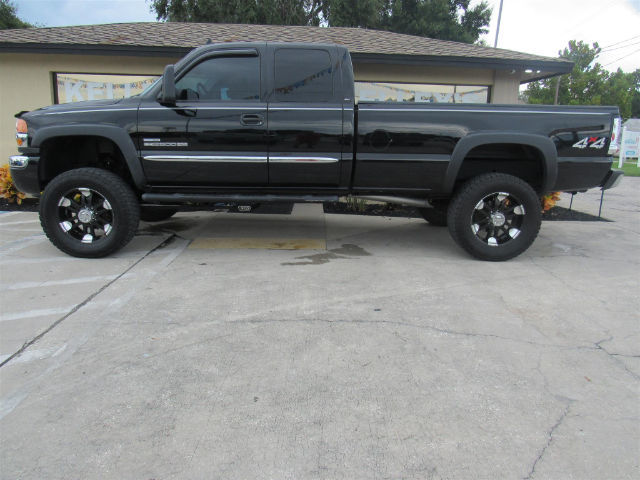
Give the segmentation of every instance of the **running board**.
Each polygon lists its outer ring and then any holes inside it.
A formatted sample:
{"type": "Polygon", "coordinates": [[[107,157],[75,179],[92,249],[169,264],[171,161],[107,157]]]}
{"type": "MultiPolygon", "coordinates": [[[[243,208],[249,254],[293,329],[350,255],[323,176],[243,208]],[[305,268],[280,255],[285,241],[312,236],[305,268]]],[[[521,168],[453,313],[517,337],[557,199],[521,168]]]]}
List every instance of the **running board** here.
{"type": "Polygon", "coordinates": [[[312,195],[287,195],[265,194],[262,195],[254,194],[182,194],[144,193],[141,198],[143,202],[152,203],[170,203],[175,204],[194,203],[243,202],[259,202],[263,203],[276,202],[290,202],[311,203],[334,202],[338,201],[338,195],[326,195],[322,196],[312,195]]]}
{"type": "Polygon", "coordinates": [[[422,208],[434,208],[427,199],[412,198],[408,197],[385,196],[358,195],[354,197],[362,199],[389,203],[396,204],[412,206],[422,208]]]}

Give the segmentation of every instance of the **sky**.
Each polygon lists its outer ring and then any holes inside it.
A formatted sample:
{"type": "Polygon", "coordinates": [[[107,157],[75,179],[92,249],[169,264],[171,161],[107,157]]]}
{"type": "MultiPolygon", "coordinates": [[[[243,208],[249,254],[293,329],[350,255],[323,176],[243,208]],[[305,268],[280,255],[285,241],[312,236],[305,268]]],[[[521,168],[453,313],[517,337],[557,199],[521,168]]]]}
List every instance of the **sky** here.
{"type": "MultiPolygon", "coordinates": [[[[610,71],[620,68],[627,73],[640,67],[640,0],[504,0],[498,42],[498,47],[535,54],[554,57],[573,39],[585,41],[590,44],[597,42],[603,50],[597,61],[610,71]]],[[[489,33],[482,37],[490,46],[494,45],[500,0],[488,0],[493,12],[489,33]]],[[[475,0],[472,5],[480,2],[475,0]]]]}
{"type": "MultiPolygon", "coordinates": [[[[628,73],[640,67],[640,0],[503,0],[503,6],[498,47],[529,53],[553,57],[573,39],[582,40],[589,43],[598,42],[603,51],[598,60],[608,71],[620,68],[628,73]]],[[[58,26],[126,22],[156,21],[155,15],[150,12],[149,0],[15,0],[19,17],[26,21],[43,26],[58,26]]],[[[494,7],[489,33],[482,37],[490,46],[494,44],[500,0],[484,0],[494,7]]],[[[481,1],[473,0],[472,5],[481,1]]]]}

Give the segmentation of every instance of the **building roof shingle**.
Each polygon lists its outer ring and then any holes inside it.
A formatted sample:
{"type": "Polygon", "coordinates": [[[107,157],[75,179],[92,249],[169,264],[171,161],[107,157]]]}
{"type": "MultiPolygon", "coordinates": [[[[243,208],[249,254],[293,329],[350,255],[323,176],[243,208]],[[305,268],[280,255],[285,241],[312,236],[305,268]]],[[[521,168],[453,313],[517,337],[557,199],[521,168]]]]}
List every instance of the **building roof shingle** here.
{"type": "Polygon", "coordinates": [[[465,59],[472,62],[493,61],[503,64],[508,63],[524,67],[528,64],[558,71],[570,70],[571,63],[561,59],[546,57],[508,50],[402,34],[385,31],[356,28],[202,23],[149,22],[145,23],[129,23],[58,27],[0,30],[0,51],[22,49],[38,46],[63,46],[106,47],[147,47],[177,51],[186,50],[205,44],[209,39],[214,43],[240,41],[305,42],[342,44],[347,47],[355,58],[374,55],[384,57],[416,57],[436,59],[465,59]]]}

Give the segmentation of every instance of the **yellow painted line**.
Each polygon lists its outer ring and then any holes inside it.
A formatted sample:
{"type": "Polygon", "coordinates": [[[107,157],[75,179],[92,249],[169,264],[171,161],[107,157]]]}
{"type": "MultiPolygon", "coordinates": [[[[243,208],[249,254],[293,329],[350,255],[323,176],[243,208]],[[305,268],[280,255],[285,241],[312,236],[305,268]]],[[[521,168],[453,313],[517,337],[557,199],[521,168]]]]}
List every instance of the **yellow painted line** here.
{"type": "Polygon", "coordinates": [[[193,249],[265,249],[288,250],[326,250],[326,241],[323,239],[293,239],[271,238],[195,238],[188,248],[193,249]]]}

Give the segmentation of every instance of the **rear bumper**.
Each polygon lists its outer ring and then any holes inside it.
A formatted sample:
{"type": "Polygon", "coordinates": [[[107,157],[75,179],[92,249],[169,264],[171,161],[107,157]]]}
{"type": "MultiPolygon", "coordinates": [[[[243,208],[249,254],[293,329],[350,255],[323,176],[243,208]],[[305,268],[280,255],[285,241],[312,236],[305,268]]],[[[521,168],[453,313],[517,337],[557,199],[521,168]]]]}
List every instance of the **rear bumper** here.
{"type": "Polygon", "coordinates": [[[11,175],[16,188],[22,192],[35,196],[40,196],[40,185],[38,175],[38,169],[39,157],[35,156],[16,155],[9,157],[9,163],[11,175]]]}
{"type": "Polygon", "coordinates": [[[604,179],[601,185],[601,190],[605,190],[617,187],[624,176],[624,172],[616,170],[610,170],[604,179]]]}

